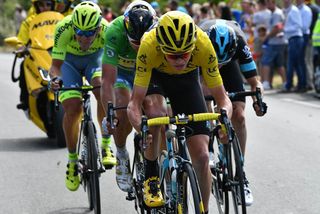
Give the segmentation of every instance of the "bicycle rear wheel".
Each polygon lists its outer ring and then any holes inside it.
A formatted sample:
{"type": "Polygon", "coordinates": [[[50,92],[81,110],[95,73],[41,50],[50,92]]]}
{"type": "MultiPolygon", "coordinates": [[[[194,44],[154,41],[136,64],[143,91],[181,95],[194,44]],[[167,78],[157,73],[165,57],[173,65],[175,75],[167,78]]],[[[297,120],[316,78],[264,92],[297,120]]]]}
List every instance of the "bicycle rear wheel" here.
{"type": "Polygon", "coordinates": [[[197,180],[195,173],[190,162],[184,162],[183,165],[182,171],[179,171],[177,177],[178,194],[177,209],[177,213],[180,214],[186,214],[191,213],[200,214],[204,213],[204,209],[197,180]]]}
{"type": "Polygon", "coordinates": [[[223,145],[219,143],[219,141],[214,142],[213,138],[211,139],[212,143],[208,145],[211,146],[210,151],[214,153],[213,159],[213,163],[211,167],[212,182],[211,191],[214,197],[210,197],[212,200],[209,201],[209,205],[210,209],[214,207],[215,209],[215,204],[216,204],[219,214],[228,214],[229,212],[229,192],[227,186],[225,185],[227,180],[226,173],[225,165],[222,159],[220,161],[218,157],[222,157],[222,154],[219,153],[222,152],[223,145]]]}
{"type": "Polygon", "coordinates": [[[228,190],[225,186],[225,184],[224,180],[226,179],[223,173],[223,168],[222,170],[221,166],[219,162],[215,167],[211,169],[212,177],[212,187],[211,191],[214,197],[214,199],[216,203],[219,214],[225,214],[229,213],[229,195],[228,190]]]}
{"type": "Polygon", "coordinates": [[[95,129],[93,122],[89,121],[84,127],[87,133],[86,132],[87,140],[87,149],[88,153],[87,157],[88,161],[88,170],[89,176],[87,186],[87,191],[89,203],[90,210],[94,210],[94,214],[100,214],[101,212],[100,191],[99,183],[99,179],[100,173],[98,167],[98,153],[97,140],[95,134],[96,134],[95,129]]]}

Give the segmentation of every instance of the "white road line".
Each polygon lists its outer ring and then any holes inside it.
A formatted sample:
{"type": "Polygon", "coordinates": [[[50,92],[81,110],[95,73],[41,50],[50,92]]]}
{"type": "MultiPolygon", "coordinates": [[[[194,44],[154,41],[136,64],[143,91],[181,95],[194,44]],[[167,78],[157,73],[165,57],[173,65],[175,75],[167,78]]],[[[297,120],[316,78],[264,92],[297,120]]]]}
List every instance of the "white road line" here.
{"type": "Polygon", "coordinates": [[[306,106],[315,108],[319,108],[320,110],[320,105],[316,104],[309,103],[305,101],[300,101],[289,98],[283,98],[282,100],[289,102],[295,103],[306,106]]]}

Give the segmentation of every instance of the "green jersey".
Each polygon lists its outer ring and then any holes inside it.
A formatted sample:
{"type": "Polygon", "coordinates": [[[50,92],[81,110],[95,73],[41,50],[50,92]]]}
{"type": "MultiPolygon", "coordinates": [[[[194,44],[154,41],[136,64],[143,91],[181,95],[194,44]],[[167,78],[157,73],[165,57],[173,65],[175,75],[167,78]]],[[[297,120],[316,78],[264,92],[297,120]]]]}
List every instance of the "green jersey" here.
{"type": "Polygon", "coordinates": [[[112,21],[108,27],[105,33],[105,44],[103,58],[103,64],[109,64],[117,67],[119,71],[130,72],[135,72],[135,64],[137,52],[132,48],[127,37],[125,28],[124,27],[124,16],[120,16],[112,21]]]}
{"type": "Polygon", "coordinates": [[[100,31],[93,42],[89,49],[85,51],[81,51],[79,43],[76,40],[72,22],[71,15],[69,15],[59,22],[56,27],[55,31],[54,40],[54,44],[52,52],[52,58],[54,59],[65,60],[66,53],[70,53],[74,55],[82,56],[91,54],[96,52],[103,48],[104,42],[105,33],[108,23],[103,17],[100,24],[101,28],[100,31]]]}

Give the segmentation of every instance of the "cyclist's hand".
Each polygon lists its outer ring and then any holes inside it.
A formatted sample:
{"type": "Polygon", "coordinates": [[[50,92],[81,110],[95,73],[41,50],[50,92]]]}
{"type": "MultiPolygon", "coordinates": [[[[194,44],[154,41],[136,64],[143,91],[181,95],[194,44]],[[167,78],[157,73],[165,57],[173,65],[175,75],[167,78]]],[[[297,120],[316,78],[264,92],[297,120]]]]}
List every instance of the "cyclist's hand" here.
{"type": "Polygon", "coordinates": [[[103,134],[104,134],[108,135],[106,134],[112,135],[114,131],[111,126],[111,125],[108,121],[107,117],[104,117],[102,121],[102,128],[103,134]]]}
{"type": "Polygon", "coordinates": [[[224,144],[227,144],[228,142],[228,137],[227,133],[220,128],[218,131],[218,133],[219,141],[224,144]]]}
{"type": "Polygon", "coordinates": [[[264,102],[262,102],[263,110],[263,112],[257,102],[256,100],[253,104],[253,107],[255,111],[257,116],[263,116],[267,113],[267,109],[268,107],[266,103],[264,102]]]}
{"type": "Polygon", "coordinates": [[[58,76],[53,78],[49,81],[49,82],[48,86],[51,91],[56,91],[61,88],[63,83],[61,78],[58,76]]]}

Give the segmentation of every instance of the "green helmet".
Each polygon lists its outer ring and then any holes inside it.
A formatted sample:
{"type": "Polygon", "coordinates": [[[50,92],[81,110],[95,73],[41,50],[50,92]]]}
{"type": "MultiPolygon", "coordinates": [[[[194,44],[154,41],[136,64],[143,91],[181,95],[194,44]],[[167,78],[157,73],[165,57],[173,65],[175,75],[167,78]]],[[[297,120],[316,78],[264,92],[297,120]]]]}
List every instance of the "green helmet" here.
{"type": "Polygon", "coordinates": [[[98,27],[101,21],[102,17],[102,13],[100,7],[96,4],[90,1],[86,1],[79,3],[74,9],[72,15],[72,22],[75,27],[81,30],[85,31],[92,30],[98,27]]]}

